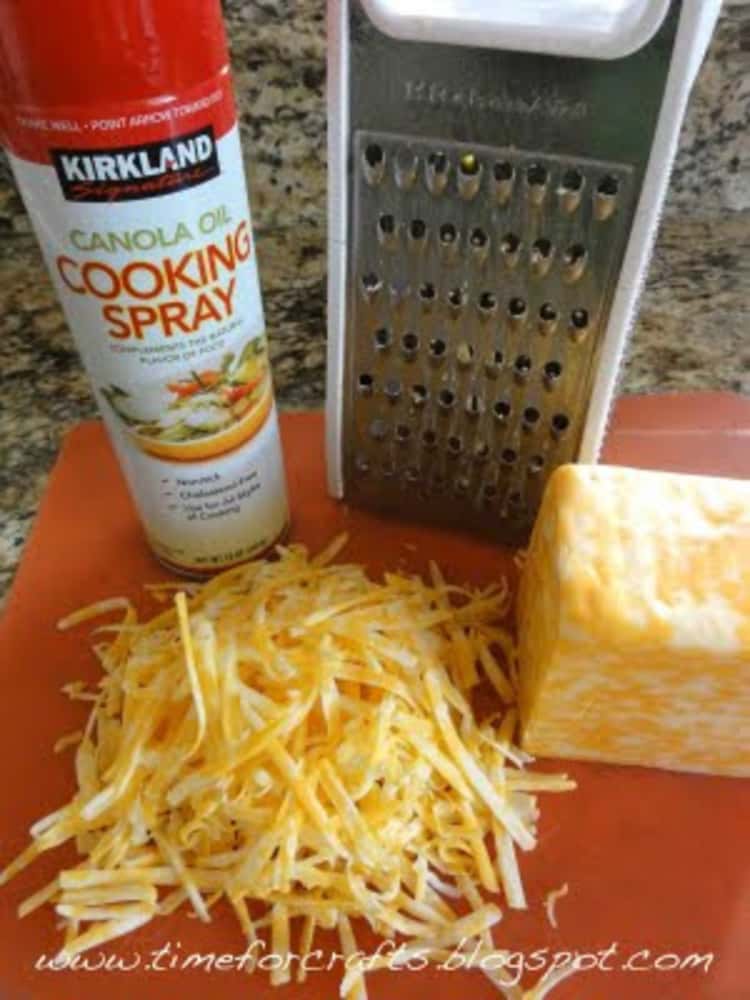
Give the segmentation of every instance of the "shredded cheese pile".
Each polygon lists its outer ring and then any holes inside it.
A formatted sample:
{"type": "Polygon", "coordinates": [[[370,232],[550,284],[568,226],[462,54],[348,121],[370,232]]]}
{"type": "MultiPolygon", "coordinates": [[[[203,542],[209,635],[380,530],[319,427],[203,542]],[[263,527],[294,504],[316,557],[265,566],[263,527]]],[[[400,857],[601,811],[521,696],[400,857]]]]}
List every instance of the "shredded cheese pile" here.
{"type": "MultiPolygon", "coordinates": [[[[482,895],[503,893],[508,907],[526,906],[515,850],[535,847],[536,792],[572,789],[566,776],[529,773],[529,758],[514,745],[516,664],[514,643],[501,624],[511,601],[505,582],[477,591],[448,585],[435,565],[429,581],[394,573],[375,583],[358,565],[331,564],[346,540],[342,537],[313,559],[302,546],[281,547],[277,561],[256,561],[228,571],[191,593],[177,592],[173,607],[144,624],[124,598],[97,604],[65,619],[63,629],[121,607],[125,618],[95,650],[105,671],[95,691],[78,682],[65,686],[69,697],[93,701],[85,730],[58,741],[58,748],[76,742],[77,791],[70,802],[32,826],[32,843],[0,876],[3,883],[39,856],[73,838],[83,859],[21,904],[20,916],[51,902],[65,927],[64,958],[99,946],[187,903],[204,922],[220,898],[230,904],[249,943],[267,928],[273,953],[310,953],[317,928],[338,929],[344,955],[356,950],[351,918],[363,918],[376,930],[438,960],[464,941],[492,952],[491,928],[502,918],[500,906],[482,895]],[[497,713],[480,722],[471,705],[472,692],[484,682],[494,688],[497,713]]],[[[363,971],[354,966],[343,976],[341,996],[366,998],[363,971]]],[[[493,972],[492,979],[508,997],[523,995],[493,972]]],[[[290,981],[289,968],[273,971],[274,984],[290,981]]],[[[542,998],[551,983],[523,996],[542,998]]]]}

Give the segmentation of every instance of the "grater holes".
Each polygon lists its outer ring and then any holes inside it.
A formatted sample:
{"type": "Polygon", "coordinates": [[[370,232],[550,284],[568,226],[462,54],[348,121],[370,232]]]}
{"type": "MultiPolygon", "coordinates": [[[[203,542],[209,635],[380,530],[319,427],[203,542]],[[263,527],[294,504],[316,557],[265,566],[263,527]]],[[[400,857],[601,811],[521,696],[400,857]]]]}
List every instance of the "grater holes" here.
{"type": "Polygon", "coordinates": [[[395,377],[390,377],[384,382],[383,389],[384,394],[390,403],[395,403],[400,399],[402,391],[402,386],[400,380],[395,377]]]}
{"type": "Polygon", "coordinates": [[[500,245],[500,253],[506,267],[511,268],[515,267],[519,260],[521,247],[521,241],[519,236],[512,232],[508,232],[502,239],[500,245]]]}
{"type": "Polygon", "coordinates": [[[606,221],[614,214],[620,187],[618,179],[612,175],[608,174],[601,178],[598,183],[594,196],[594,215],[597,221],[606,221]]]}
{"type": "Polygon", "coordinates": [[[444,223],[440,226],[439,233],[439,237],[441,245],[448,246],[458,242],[458,231],[453,223],[444,223]]]}
{"type": "Polygon", "coordinates": [[[537,427],[541,418],[541,414],[538,408],[534,406],[527,406],[524,410],[522,416],[522,429],[527,433],[532,433],[537,427]]]}
{"type": "Polygon", "coordinates": [[[382,289],[382,282],[378,275],[373,272],[368,272],[361,277],[361,288],[364,298],[368,301],[373,301],[382,289]]]}
{"type": "Polygon", "coordinates": [[[518,454],[516,450],[510,447],[505,447],[500,454],[500,463],[506,468],[512,468],[516,463],[518,459],[518,454]]]}
{"type": "Polygon", "coordinates": [[[519,297],[514,297],[509,300],[507,308],[507,314],[511,327],[518,328],[524,324],[527,314],[527,306],[525,300],[519,297]]]}
{"type": "Polygon", "coordinates": [[[411,219],[407,230],[409,239],[414,242],[417,243],[425,241],[427,233],[427,226],[423,219],[419,218],[411,219]]]}
{"type": "Polygon", "coordinates": [[[540,206],[544,199],[546,194],[549,176],[549,172],[545,166],[539,163],[533,163],[527,168],[526,175],[526,183],[529,200],[533,205],[540,206]]]}
{"type": "Polygon", "coordinates": [[[495,198],[498,204],[504,205],[511,199],[515,178],[515,169],[509,161],[496,161],[493,167],[493,179],[495,198]]]}
{"type": "Polygon", "coordinates": [[[574,243],[567,248],[563,256],[564,280],[568,283],[572,283],[578,281],[585,271],[588,259],[588,253],[585,246],[580,243],[574,243]]]}
{"type": "Polygon", "coordinates": [[[563,367],[559,361],[555,360],[551,360],[544,365],[543,374],[543,382],[546,389],[552,390],[558,383],[562,375],[563,367]]]}
{"type": "Polygon", "coordinates": [[[583,189],[584,183],[584,177],[580,170],[576,168],[570,168],[565,171],[562,179],[561,186],[562,190],[573,192],[579,192],[583,189]]]}
{"type": "Polygon", "coordinates": [[[448,159],[445,153],[441,151],[433,151],[428,155],[425,166],[425,179],[427,187],[431,194],[436,195],[440,195],[445,189],[449,175],[449,164],[448,159]]]}
{"type": "Polygon", "coordinates": [[[404,190],[408,190],[413,187],[416,180],[418,167],[418,156],[409,149],[400,149],[395,158],[394,167],[394,178],[399,189],[404,190]]]}
{"type": "Polygon", "coordinates": [[[412,405],[417,408],[423,407],[426,403],[429,397],[429,392],[426,386],[422,384],[414,384],[411,388],[411,393],[410,391],[412,405]]]}
{"type": "Polygon", "coordinates": [[[454,458],[459,456],[463,450],[463,441],[458,435],[450,435],[446,441],[446,449],[449,455],[454,458]]]}
{"type": "Polygon", "coordinates": [[[540,454],[534,454],[529,458],[528,465],[528,473],[535,476],[540,473],[544,466],[545,462],[544,456],[540,454]]]}
{"type": "Polygon", "coordinates": [[[368,458],[365,454],[358,454],[355,458],[354,463],[355,469],[358,475],[364,477],[368,475],[370,471],[370,462],[368,458]]]}
{"type": "Polygon", "coordinates": [[[544,302],[539,310],[538,319],[539,332],[545,335],[551,334],[554,330],[558,321],[558,313],[554,306],[548,302],[544,302]]]}
{"type": "Polygon", "coordinates": [[[464,200],[470,200],[475,197],[481,184],[482,172],[482,165],[474,153],[466,152],[459,158],[457,177],[457,185],[459,196],[464,200]]]}
{"type": "Polygon", "coordinates": [[[481,317],[487,319],[496,313],[498,306],[497,298],[493,292],[489,291],[485,291],[480,293],[478,300],[477,307],[481,317]]]}
{"type": "Polygon", "coordinates": [[[465,369],[471,366],[473,362],[475,353],[474,347],[467,341],[462,341],[457,345],[456,352],[456,360],[459,367],[465,369]]]}
{"type": "Polygon", "coordinates": [[[363,372],[358,375],[357,386],[357,391],[361,396],[368,397],[373,394],[375,381],[373,375],[369,373],[363,372]]]}
{"type": "Polygon", "coordinates": [[[401,352],[403,357],[407,360],[413,360],[417,355],[419,348],[419,337],[414,331],[408,331],[401,336],[401,352]]]}
{"type": "Polygon", "coordinates": [[[569,168],[563,175],[560,187],[558,190],[558,197],[561,210],[566,214],[571,214],[576,211],[580,203],[585,181],[582,172],[576,168],[569,168]]]}
{"type": "Polygon", "coordinates": [[[362,155],[362,164],[363,172],[366,182],[372,186],[376,186],[382,181],[385,170],[386,159],[384,151],[380,145],[376,143],[371,143],[365,149],[362,155]]]}
{"type": "Polygon", "coordinates": [[[438,438],[436,432],[431,428],[425,428],[422,432],[420,436],[422,447],[428,450],[432,450],[436,447],[438,438]]]}
{"type": "Polygon", "coordinates": [[[479,465],[483,464],[488,460],[490,453],[490,447],[485,441],[479,440],[474,444],[472,457],[475,463],[479,465]]]}
{"type": "Polygon", "coordinates": [[[456,287],[449,290],[446,297],[450,312],[454,316],[458,315],[462,310],[466,301],[466,294],[463,288],[456,287]]]}
{"type": "Polygon", "coordinates": [[[472,257],[477,265],[483,265],[486,261],[489,255],[490,243],[488,235],[485,230],[480,227],[474,227],[469,236],[469,246],[472,257]]]}
{"type": "Polygon", "coordinates": [[[389,295],[392,307],[397,308],[402,307],[410,293],[410,287],[408,281],[404,278],[396,278],[391,283],[389,287],[389,295]]]}
{"type": "Polygon", "coordinates": [[[522,354],[515,359],[513,368],[514,380],[519,384],[524,384],[527,380],[532,368],[532,361],[530,357],[522,354]]]}
{"type": "Polygon", "coordinates": [[[377,227],[377,236],[379,244],[387,249],[393,249],[397,242],[397,230],[395,218],[392,214],[381,214],[378,220],[377,227]]]}
{"type": "Polygon", "coordinates": [[[408,466],[405,470],[404,475],[406,482],[412,485],[419,483],[421,476],[420,470],[415,466],[408,466]]]}
{"type": "Polygon", "coordinates": [[[500,399],[495,402],[493,406],[493,415],[496,421],[501,424],[506,424],[511,416],[512,410],[510,402],[504,399],[500,399]]]}
{"type": "Polygon", "coordinates": [[[452,410],[455,405],[456,399],[454,391],[449,388],[445,387],[439,391],[437,399],[438,406],[442,412],[446,413],[452,410]]]}
{"type": "Polygon", "coordinates": [[[425,282],[420,285],[418,292],[418,296],[422,307],[425,311],[433,307],[436,297],[436,290],[434,284],[429,282],[425,282]]]}
{"type": "Polygon", "coordinates": [[[386,327],[380,327],[374,332],[373,336],[374,346],[376,351],[381,352],[385,351],[390,348],[392,340],[390,330],[386,327]]]}
{"type": "Polygon", "coordinates": [[[445,341],[441,338],[432,338],[428,348],[430,359],[435,363],[439,363],[443,361],[446,355],[447,345],[445,341]]]}
{"type": "Polygon", "coordinates": [[[587,334],[589,327],[589,314],[587,310],[583,308],[576,308],[571,311],[569,323],[569,335],[571,340],[576,343],[581,341],[587,334]]]}
{"type": "Polygon", "coordinates": [[[397,473],[397,464],[391,460],[386,460],[381,465],[380,469],[382,477],[386,479],[391,479],[395,477],[397,473]]]}
{"type": "Polygon", "coordinates": [[[504,361],[504,356],[502,350],[496,349],[489,354],[485,361],[484,369],[487,377],[494,379],[498,377],[502,368],[504,361]]]}
{"type": "Polygon", "coordinates": [[[445,476],[441,472],[437,472],[432,476],[431,487],[432,493],[436,495],[440,495],[445,493],[448,486],[448,482],[445,476]]]}
{"type": "Polygon", "coordinates": [[[485,506],[492,506],[498,498],[499,492],[497,485],[493,483],[486,483],[482,489],[482,498],[485,506]]]}
{"type": "Polygon", "coordinates": [[[508,509],[511,516],[518,516],[523,512],[524,506],[523,496],[519,490],[512,490],[508,496],[508,509]]]}
{"type": "Polygon", "coordinates": [[[372,439],[377,442],[382,442],[388,437],[388,426],[382,418],[376,418],[369,424],[369,434],[372,439]]]}
{"type": "Polygon", "coordinates": [[[542,277],[546,275],[550,268],[554,254],[554,247],[551,241],[545,237],[540,237],[532,244],[530,256],[530,262],[532,273],[537,277],[542,277]]]}
{"type": "Polygon", "coordinates": [[[470,480],[465,476],[459,476],[456,480],[454,486],[454,492],[459,496],[465,496],[468,492],[470,488],[470,480]]]}
{"type": "Polygon", "coordinates": [[[394,436],[397,443],[401,445],[405,445],[410,441],[412,433],[411,428],[406,424],[400,423],[396,425],[394,432],[394,436]]]}
{"type": "Polygon", "coordinates": [[[466,398],[465,405],[465,412],[468,418],[472,420],[476,420],[484,413],[484,404],[482,399],[477,393],[472,393],[466,398]]]}
{"type": "Polygon", "coordinates": [[[570,419],[565,413],[557,413],[553,415],[550,426],[550,430],[553,438],[558,440],[566,434],[570,425],[570,419]]]}

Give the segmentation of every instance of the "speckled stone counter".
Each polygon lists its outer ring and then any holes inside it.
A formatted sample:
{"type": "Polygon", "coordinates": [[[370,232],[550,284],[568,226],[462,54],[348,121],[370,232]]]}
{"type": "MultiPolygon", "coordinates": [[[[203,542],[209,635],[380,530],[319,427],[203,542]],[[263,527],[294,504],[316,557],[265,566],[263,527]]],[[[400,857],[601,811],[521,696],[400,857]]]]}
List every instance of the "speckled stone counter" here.
{"type": "MultiPolygon", "coordinates": [[[[664,218],[622,382],[624,393],[687,389],[731,389],[750,394],[750,139],[750,7],[742,5],[726,8],[692,99],[664,218]]],[[[325,210],[324,0],[225,0],[250,183],[265,303],[279,404],[285,407],[320,407],[324,396],[325,210]]],[[[96,415],[91,393],[45,272],[23,208],[6,174],[0,172],[0,598],[12,577],[62,435],[77,421],[96,415]]]]}

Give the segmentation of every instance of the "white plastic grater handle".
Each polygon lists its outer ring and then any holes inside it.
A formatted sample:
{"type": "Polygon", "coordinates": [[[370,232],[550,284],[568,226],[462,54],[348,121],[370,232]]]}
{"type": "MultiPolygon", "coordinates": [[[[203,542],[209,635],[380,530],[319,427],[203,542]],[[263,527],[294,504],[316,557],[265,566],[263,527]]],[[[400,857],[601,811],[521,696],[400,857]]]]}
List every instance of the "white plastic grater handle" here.
{"type": "Polygon", "coordinates": [[[602,59],[620,58],[640,49],[653,37],[663,20],[670,0],[513,0],[506,2],[495,0],[361,0],[372,22],[385,34],[404,40],[495,48],[555,55],[602,59]]]}

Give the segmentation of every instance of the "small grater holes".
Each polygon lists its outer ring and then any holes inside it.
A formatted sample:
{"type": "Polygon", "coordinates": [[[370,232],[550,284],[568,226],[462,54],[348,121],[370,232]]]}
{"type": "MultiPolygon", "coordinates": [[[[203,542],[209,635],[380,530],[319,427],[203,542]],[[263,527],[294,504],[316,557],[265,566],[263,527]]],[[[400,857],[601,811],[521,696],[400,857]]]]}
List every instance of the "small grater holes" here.
{"type": "Polygon", "coordinates": [[[388,426],[384,420],[380,418],[376,418],[369,424],[369,432],[370,436],[374,441],[381,442],[387,438],[388,434],[388,426]]]}
{"type": "Polygon", "coordinates": [[[392,214],[381,214],[378,220],[377,227],[377,236],[379,244],[387,249],[392,249],[396,246],[397,240],[397,229],[395,219],[392,214]]]}
{"type": "Polygon", "coordinates": [[[369,272],[361,277],[361,287],[364,298],[368,301],[373,301],[382,289],[382,282],[378,275],[373,272],[369,272]]]}
{"type": "Polygon", "coordinates": [[[422,243],[426,240],[427,232],[427,227],[424,220],[420,218],[415,218],[410,221],[407,232],[410,240],[415,243],[422,243]]]}
{"type": "Polygon", "coordinates": [[[523,497],[520,491],[514,490],[508,494],[508,503],[509,513],[513,516],[519,516],[524,511],[524,504],[523,497]]]}
{"type": "Polygon", "coordinates": [[[362,156],[362,164],[363,172],[366,182],[372,186],[377,186],[382,180],[384,175],[386,162],[385,154],[381,146],[375,143],[367,145],[362,156]]]}
{"type": "Polygon", "coordinates": [[[496,421],[501,424],[506,424],[511,416],[512,410],[511,404],[508,400],[502,399],[496,401],[493,406],[493,415],[496,421]]]}
{"type": "Polygon", "coordinates": [[[401,381],[395,377],[391,377],[386,380],[383,386],[383,392],[389,402],[394,403],[400,399],[402,391],[401,381]]]}
{"type": "Polygon", "coordinates": [[[520,355],[515,359],[514,366],[514,379],[519,384],[524,384],[527,380],[532,368],[532,359],[527,355],[520,355]]]}
{"type": "Polygon", "coordinates": [[[436,195],[440,195],[444,191],[448,181],[449,175],[449,164],[448,159],[445,153],[441,151],[432,151],[427,158],[425,168],[425,178],[427,187],[431,194],[436,195]]]}
{"type": "Polygon", "coordinates": [[[436,432],[430,428],[425,428],[421,434],[421,441],[422,447],[429,451],[434,449],[436,447],[438,438],[436,432]]]}
{"type": "Polygon", "coordinates": [[[471,255],[475,263],[481,266],[485,263],[489,255],[490,243],[488,235],[485,230],[480,227],[474,227],[469,236],[469,244],[471,255]]]}
{"type": "Polygon", "coordinates": [[[524,410],[522,416],[522,429],[527,433],[533,433],[538,426],[541,416],[539,409],[533,406],[527,406],[524,410]]]}
{"type": "Polygon", "coordinates": [[[568,284],[573,283],[579,280],[585,271],[588,259],[588,253],[585,246],[580,243],[575,243],[567,248],[563,256],[564,279],[568,284]]]}
{"type": "Polygon", "coordinates": [[[520,237],[512,232],[508,232],[502,239],[500,245],[500,253],[506,267],[510,269],[514,268],[517,264],[520,257],[521,243],[520,237]]]}
{"type": "Polygon", "coordinates": [[[554,254],[554,248],[552,243],[547,237],[541,237],[532,244],[530,256],[530,262],[532,273],[537,277],[542,277],[546,275],[550,268],[554,254]]]}
{"type": "Polygon", "coordinates": [[[468,341],[462,341],[457,345],[456,352],[456,360],[459,367],[465,369],[471,366],[473,362],[475,353],[474,348],[468,341]]]}
{"type": "Polygon", "coordinates": [[[451,411],[455,405],[456,399],[455,393],[450,388],[444,387],[439,391],[437,399],[439,409],[443,412],[446,413],[451,411]]]}
{"type": "Polygon", "coordinates": [[[422,384],[414,384],[411,388],[410,392],[412,405],[416,408],[420,408],[424,406],[429,398],[429,392],[426,386],[422,384]]]}
{"type": "Polygon", "coordinates": [[[481,185],[482,173],[482,165],[475,154],[469,152],[464,154],[459,158],[457,177],[457,185],[459,196],[464,200],[470,200],[475,197],[481,185]]]}
{"type": "Polygon", "coordinates": [[[544,365],[543,374],[543,382],[545,387],[549,390],[554,389],[562,376],[563,368],[562,364],[556,360],[551,360],[544,365]]]}
{"type": "Polygon", "coordinates": [[[500,460],[502,465],[507,468],[512,468],[516,463],[518,459],[518,454],[516,450],[510,447],[506,447],[501,451],[500,460]]]}
{"type": "Polygon", "coordinates": [[[557,440],[563,437],[569,429],[570,423],[569,417],[563,413],[555,413],[552,418],[550,428],[552,436],[557,440]]]}
{"type": "Polygon", "coordinates": [[[428,350],[429,350],[430,359],[435,363],[440,363],[445,359],[447,348],[446,342],[441,338],[433,338],[430,342],[428,350]]]}
{"type": "Polygon", "coordinates": [[[425,282],[420,285],[418,292],[418,295],[422,308],[426,311],[432,308],[436,299],[436,290],[433,284],[429,282],[425,282]]]}
{"type": "Polygon", "coordinates": [[[458,241],[458,231],[453,223],[444,223],[440,226],[439,235],[440,243],[444,246],[452,245],[458,241]]]}
{"type": "Polygon", "coordinates": [[[466,301],[466,295],[464,289],[459,286],[449,290],[447,297],[447,301],[451,315],[456,316],[462,311],[466,301]]]}
{"type": "Polygon", "coordinates": [[[507,313],[509,322],[512,328],[517,329],[521,327],[525,322],[527,314],[527,306],[525,300],[519,297],[514,297],[508,302],[507,313]]]}
{"type": "Polygon", "coordinates": [[[487,318],[496,313],[498,305],[497,297],[490,291],[485,291],[479,294],[478,305],[478,309],[482,317],[487,318]]]}
{"type": "Polygon", "coordinates": [[[374,390],[374,378],[372,374],[368,373],[360,373],[357,382],[357,390],[360,395],[364,397],[368,397],[372,395],[374,390]]]}
{"type": "Polygon", "coordinates": [[[605,221],[611,217],[615,212],[620,185],[618,179],[612,175],[606,175],[599,180],[594,196],[594,215],[597,221],[605,221]]]}
{"type": "Polygon", "coordinates": [[[484,441],[480,440],[475,442],[473,450],[473,459],[476,464],[480,465],[484,463],[488,460],[490,453],[490,446],[484,441]]]}
{"type": "Polygon", "coordinates": [[[394,430],[394,434],[397,444],[404,445],[410,441],[412,433],[411,428],[405,424],[401,423],[396,425],[394,430]]]}
{"type": "Polygon", "coordinates": [[[413,485],[420,482],[421,476],[420,470],[415,466],[408,466],[405,470],[404,476],[407,483],[413,485]]]}
{"type": "Polygon", "coordinates": [[[585,181],[583,174],[576,168],[569,168],[563,175],[560,187],[558,190],[558,197],[561,210],[566,214],[571,214],[576,211],[580,203],[585,181]]]}
{"type": "Polygon", "coordinates": [[[509,161],[496,161],[493,167],[493,179],[495,198],[498,204],[505,205],[511,199],[515,178],[515,169],[509,161]]]}
{"type": "Polygon", "coordinates": [[[450,435],[446,441],[446,449],[449,455],[454,458],[459,456],[463,450],[463,443],[461,438],[456,435],[450,435]]]}
{"type": "Polygon", "coordinates": [[[363,454],[360,454],[355,457],[354,463],[357,474],[363,477],[368,475],[370,471],[370,462],[367,456],[363,454]]]}
{"type": "Polygon", "coordinates": [[[448,486],[448,482],[446,478],[443,474],[436,472],[432,478],[431,485],[432,493],[436,495],[440,495],[445,493],[448,486]]]}
{"type": "Polygon", "coordinates": [[[408,149],[400,149],[395,158],[394,167],[394,178],[399,189],[404,190],[408,190],[412,188],[416,180],[419,161],[417,155],[408,149]]]}
{"type": "Polygon", "coordinates": [[[485,373],[488,378],[495,379],[500,375],[504,362],[504,356],[502,351],[498,349],[493,351],[486,359],[484,367],[485,373]]]}
{"type": "Polygon", "coordinates": [[[470,488],[470,480],[465,476],[460,476],[455,480],[454,489],[457,496],[465,496],[468,492],[470,488]]]}
{"type": "Polygon", "coordinates": [[[392,340],[390,330],[384,326],[376,330],[373,336],[375,351],[382,352],[390,348],[392,340]]]}
{"type": "Polygon", "coordinates": [[[486,483],[482,489],[482,495],[483,501],[486,506],[491,506],[497,500],[499,493],[498,487],[493,483],[486,483]]]}
{"type": "Polygon", "coordinates": [[[544,302],[539,310],[538,321],[539,332],[544,335],[548,335],[552,333],[556,327],[558,322],[558,313],[554,306],[548,302],[544,302]]]}
{"type": "Polygon", "coordinates": [[[476,420],[484,413],[484,403],[481,397],[475,393],[471,393],[467,398],[465,404],[465,412],[468,418],[472,420],[476,420]]]}
{"type": "Polygon", "coordinates": [[[398,470],[396,463],[391,460],[387,460],[381,464],[380,470],[381,476],[386,479],[393,479],[396,475],[398,470]]]}
{"type": "Polygon", "coordinates": [[[403,357],[409,361],[413,360],[417,355],[419,348],[419,337],[414,331],[408,331],[401,336],[401,352],[403,357]]]}
{"type": "Polygon", "coordinates": [[[536,476],[541,472],[544,466],[545,462],[544,456],[540,454],[534,454],[529,458],[528,465],[528,471],[530,475],[536,476]]]}
{"type": "Polygon", "coordinates": [[[391,283],[389,287],[389,295],[392,307],[397,308],[402,307],[410,294],[410,287],[408,281],[404,278],[396,278],[391,283]]]}
{"type": "Polygon", "coordinates": [[[526,175],[526,181],[529,200],[532,204],[538,206],[542,204],[546,194],[549,176],[549,172],[544,165],[537,163],[533,163],[527,168],[526,175]]]}
{"type": "Polygon", "coordinates": [[[569,325],[569,335],[571,340],[576,343],[580,342],[587,334],[589,327],[589,314],[587,310],[583,308],[577,308],[571,311],[569,325]]]}

